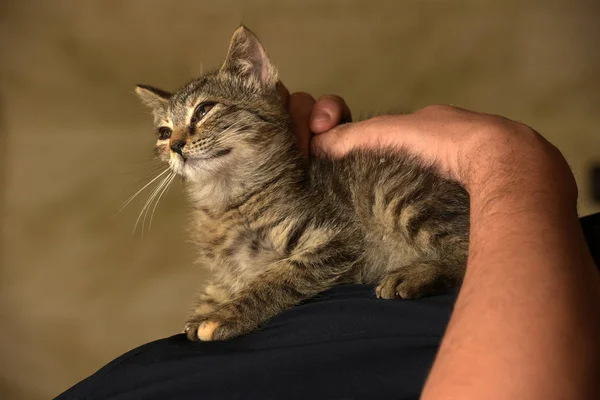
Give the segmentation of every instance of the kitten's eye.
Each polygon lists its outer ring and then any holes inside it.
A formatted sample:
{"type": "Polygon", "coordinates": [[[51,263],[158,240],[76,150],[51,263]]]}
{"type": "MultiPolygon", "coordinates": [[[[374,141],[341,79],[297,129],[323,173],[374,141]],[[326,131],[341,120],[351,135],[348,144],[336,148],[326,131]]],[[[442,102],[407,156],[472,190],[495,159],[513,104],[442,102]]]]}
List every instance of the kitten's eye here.
{"type": "Polygon", "coordinates": [[[161,140],[166,140],[170,138],[172,131],[170,128],[165,127],[161,127],[158,131],[158,139],[161,140]]]}
{"type": "Polygon", "coordinates": [[[194,125],[200,121],[215,105],[217,103],[211,102],[203,102],[197,106],[191,119],[190,124],[194,125]]]}

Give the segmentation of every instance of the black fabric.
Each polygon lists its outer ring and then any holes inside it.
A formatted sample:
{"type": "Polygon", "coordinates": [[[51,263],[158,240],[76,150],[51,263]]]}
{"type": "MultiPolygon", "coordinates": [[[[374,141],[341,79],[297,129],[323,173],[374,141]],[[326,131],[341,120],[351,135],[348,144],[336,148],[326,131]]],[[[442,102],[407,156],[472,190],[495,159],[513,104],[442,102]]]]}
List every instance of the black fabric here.
{"type": "Polygon", "coordinates": [[[190,342],[181,334],[147,344],[129,352],[110,363],[93,375],[61,395],[57,399],[338,399],[417,399],[447,323],[455,295],[451,294],[418,300],[386,300],[374,298],[374,286],[348,285],[335,288],[272,319],[265,328],[252,334],[225,342],[190,342]]]}
{"type": "MultiPolygon", "coordinates": [[[[157,399],[417,399],[448,321],[456,293],[417,300],[381,300],[374,297],[374,286],[348,285],[335,288],[274,318],[260,331],[226,342],[191,343],[181,334],[144,345],[125,354],[61,395],[56,399],[117,399],[122,400],[157,399]]],[[[582,219],[582,227],[597,263],[600,252],[600,213],[582,219]]]]}
{"type": "Polygon", "coordinates": [[[600,267],[600,213],[596,213],[591,215],[586,216],[580,219],[583,232],[587,243],[593,258],[597,267],[600,267]]]}

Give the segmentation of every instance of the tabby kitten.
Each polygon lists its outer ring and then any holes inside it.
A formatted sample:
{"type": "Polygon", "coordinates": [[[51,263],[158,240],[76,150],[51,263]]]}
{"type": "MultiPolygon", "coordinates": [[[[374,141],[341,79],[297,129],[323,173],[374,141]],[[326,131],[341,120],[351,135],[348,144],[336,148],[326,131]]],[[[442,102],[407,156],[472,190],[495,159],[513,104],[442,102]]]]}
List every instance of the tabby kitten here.
{"type": "Polygon", "coordinates": [[[306,172],[278,86],[277,73],[260,42],[248,29],[241,27],[233,35],[226,60],[219,71],[204,75],[171,94],[148,86],[138,86],[136,91],[144,103],[152,108],[158,137],[156,148],[158,155],[176,173],[182,176],[193,210],[193,239],[200,253],[200,263],[211,267],[212,276],[199,295],[197,306],[187,322],[185,331],[190,340],[225,340],[256,330],[273,316],[335,285],[344,283],[377,284],[376,295],[382,299],[415,298],[436,293],[459,284],[464,274],[468,247],[469,213],[469,195],[459,184],[440,178],[431,167],[424,166],[399,150],[355,151],[338,160],[314,159],[306,172]]]}

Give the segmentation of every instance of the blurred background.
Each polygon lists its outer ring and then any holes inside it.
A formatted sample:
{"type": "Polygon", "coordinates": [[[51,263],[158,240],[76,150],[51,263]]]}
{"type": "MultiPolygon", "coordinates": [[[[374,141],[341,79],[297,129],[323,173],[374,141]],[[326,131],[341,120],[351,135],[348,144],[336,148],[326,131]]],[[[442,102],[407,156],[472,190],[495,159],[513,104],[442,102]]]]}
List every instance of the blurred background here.
{"type": "Polygon", "coordinates": [[[195,289],[204,277],[200,268],[193,265],[194,253],[185,235],[186,205],[177,183],[158,206],[151,229],[130,234],[147,193],[116,215],[122,203],[160,171],[152,160],[153,133],[149,114],[132,92],[137,82],[172,90],[206,69],[217,68],[224,57],[231,33],[242,21],[259,35],[289,88],[319,94],[336,93],[344,96],[356,115],[399,109],[414,109],[433,103],[444,103],[507,116],[535,127],[562,150],[579,179],[581,216],[600,210],[600,205],[592,199],[591,170],[600,160],[600,8],[594,0],[528,1],[445,0],[365,1],[209,1],[25,0],[0,2],[0,258],[0,399],[41,399],[55,396],[121,354],[148,341],[179,333],[195,289]]]}

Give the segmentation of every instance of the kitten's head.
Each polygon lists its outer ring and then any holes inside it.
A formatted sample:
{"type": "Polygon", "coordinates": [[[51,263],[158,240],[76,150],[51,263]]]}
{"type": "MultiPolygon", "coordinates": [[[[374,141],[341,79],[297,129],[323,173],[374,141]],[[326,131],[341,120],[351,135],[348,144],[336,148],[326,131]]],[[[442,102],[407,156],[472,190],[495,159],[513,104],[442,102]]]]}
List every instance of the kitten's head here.
{"type": "Polygon", "coordinates": [[[239,175],[242,170],[249,173],[266,158],[282,150],[293,141],[288,129],[288,117],[280,90],[276,71],[257,37],[245,27],[240,27],[233,35],[226,60],[218,71],[204,75],[172,93],[144,85],[137,86],[136,92],[145,104],[152,109],[157,136],[156,151],[159,158],[170,165],[173,171],[192,181],[202,182],[212,178],[235,174],[239,175]]]}

